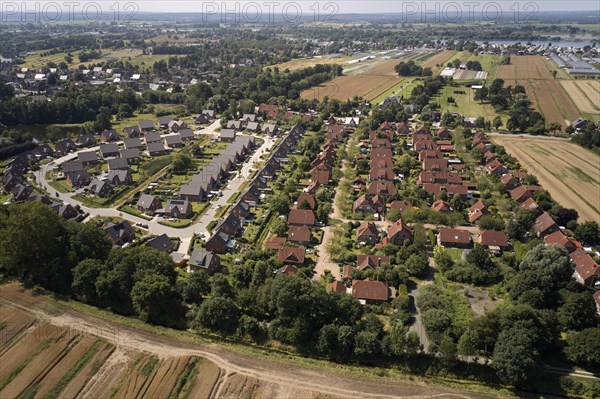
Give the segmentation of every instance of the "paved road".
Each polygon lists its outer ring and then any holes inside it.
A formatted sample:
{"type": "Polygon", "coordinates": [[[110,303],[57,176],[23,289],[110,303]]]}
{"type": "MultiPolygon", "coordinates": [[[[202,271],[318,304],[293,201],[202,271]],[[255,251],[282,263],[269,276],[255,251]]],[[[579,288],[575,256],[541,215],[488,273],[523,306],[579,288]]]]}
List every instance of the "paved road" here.
{"type": "MultiPolygon", "coordinates": [[[[160,219],[156,217],[150,221],[112,208],[91,208],[84,206],[78,201],[72,198],[73,193],[60,193],[50,186],[46,178],[47,171],[52,171],[54,167],[63,163],[77,158],[77,153],[69,154],[44,165],[34,173],[37,183],[53,197],[73,206],[79,205],[83,212],[89,213],[89,219],[96,216],[107,217],[120,217],[132,223],[138,223],[147,224],[149,232],[156,235],[166,234],[170,237],[179,237],[181,241],[176,257],[187,257],[187,252],[193,235],[203,233],[208,237],[207,226],[215,217],[216,211],[222,206],[226,206],[229,198],[238,191],[241,185],[248,180],[254,165],[260,160],[260,156],[266,154],[274,144],[274,140],[261,137],[264,142],[241,167],[221,191],[222,195],[217,200],[212,202],[205,214],[200,217],[197,222],[190,226],[183,228],[174,228],[157,223],[160,219]]],[[[218,125],[218,120],[203,130],[196,134],[211,134],[218,125]]],[[[95,151],[100,147],[87,148],[81,151],[95,151]]]]}

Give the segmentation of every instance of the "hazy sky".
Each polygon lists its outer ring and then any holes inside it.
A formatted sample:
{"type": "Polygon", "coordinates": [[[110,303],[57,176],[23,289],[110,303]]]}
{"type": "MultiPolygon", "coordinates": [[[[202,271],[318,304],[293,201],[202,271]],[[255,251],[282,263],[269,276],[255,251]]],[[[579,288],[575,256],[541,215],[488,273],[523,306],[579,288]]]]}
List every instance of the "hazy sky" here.
{"type": "MultiPolygon", "coordinates": [[[[247,0],[238,1],[234,0],[139,0],[131,2],[138,5],[140,11],[178,12],[193,11],[202,11],[210,8],[210,4],[216,5],[220,8],[234,8],[236,3],[241,10],[245,7],[257,6],[261,8],[268,8],[267,4],[273,3],[272,7],[276,9],[286,4],[297,3],[303,9],[308,10],[311,5],[316,4],[323,10],[328,3],[334,4],[340,12],[357,13],[372,13],[414,11],[417,6],[418,11],[438,10],[452,12],[459,8],[465,14],[470,11],[481,12],[485,9],[492,11],[495,7],[510,13],[516,5],[523,11],[531,10],[548,11],[572,11],[593,10],[597,16],[600,9],[600,0],[540,0],[536,1],[520,0],[444,0],[440,1],[422,0],[407,1],[389,0],[257,0],[253,1],[247,0]]],[[[117,1],[124,4],[128,1],[117,1]]]]}

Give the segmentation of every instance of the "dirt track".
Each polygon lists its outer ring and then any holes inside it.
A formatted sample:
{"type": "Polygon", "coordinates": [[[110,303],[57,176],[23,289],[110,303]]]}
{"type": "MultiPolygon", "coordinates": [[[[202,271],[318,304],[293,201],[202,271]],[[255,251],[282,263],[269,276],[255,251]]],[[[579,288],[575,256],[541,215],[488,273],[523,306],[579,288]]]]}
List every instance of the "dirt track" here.
{"type": "MultiPolygon", "coordinates": [[[[130,328],[77,311],[69,310],[57,315],[53,304],[45,298],[34,298],[29,291],[22,290],[19,286],[13,284],[0,286],[0,301],[3,305],[23,310],[32,314],[38,319],[55,325],[74,329],[98,336],[114,344],[122,351],[141,351],[163,359],[176,356],[198,356],[206,358],[219,366],[225,376],[239,375],[248,384],[256,379],[261,382],[262,397],[320,397],[327,396],[351,398],[383,398],[436,397],[472,398],[485,396],[476,394],[463,394],[448,389],[432,387],[422,383],[413,383],[406,381],[389,381],[342,375],[309,369],[280,362],[258,358],[224,349],[215,344],[195,345],[179,341],[175,339],[130,328]]],[[[229,389],[227,383],[225,392],[229,389]]]]}

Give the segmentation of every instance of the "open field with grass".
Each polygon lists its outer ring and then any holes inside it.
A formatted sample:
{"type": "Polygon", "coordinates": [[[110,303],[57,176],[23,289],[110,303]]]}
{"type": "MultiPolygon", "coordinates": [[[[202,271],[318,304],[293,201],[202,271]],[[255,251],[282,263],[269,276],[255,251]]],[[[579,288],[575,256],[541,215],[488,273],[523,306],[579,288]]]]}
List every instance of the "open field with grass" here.
{"type": "MultiPolygon", "coordinates": [[[[72,63],[68,64],[69,68],[77,68],[81,65],[87,66],[93,64],[103,63],[112,60],[119,60],[128,61],[135,66],[140,66],[142,65],[150,67],[157,61],[171,57],[174,55],[161,54],[157,55],[149,54],[143,54],[143,50],[137,49],[126,48],[124,49],[104,49],[100,58],[88,60],[90,61],[80,62],[78,56],[81,51],[74,51],[70,52],[73,59],[72,63]]],[[[40,50],[25,58],[25,63],[19,66],[22,67],[37,69],[42,67],[51,62],[58,64],[61,62],[65,62],[66,52],[60,52],[42,57],[42,53],[46,53],[50,50],[40,50]]]]}
{"type": "Polygon", "coordinates": [[[561,84],[553,77],[544,60],[541,56],[513,56],[510,65],[504,65],[499,68],[499,77],[505,80],[505,85],[521,85],[525,87],[528,96],[532,101],[534,107],[542,113],[548,122],[555,122],[561,124],[563,127],[568,125],[568,121],[575,119],[581,114],[561,84]]]}
{"type": "Polygon", "coordinates": [[[543,187],[551,193],[552,197],[564,207],[577,209],[581,220],[592,220],[600,222],[600,205],[598,201],[598,194],[600,190],[600,155],[566,140],[542,137],[526,137],[510,135],[491,135],[492,141],[505,147],[507,152],[518,159],[528,172],[536,176],[543,187]]]}

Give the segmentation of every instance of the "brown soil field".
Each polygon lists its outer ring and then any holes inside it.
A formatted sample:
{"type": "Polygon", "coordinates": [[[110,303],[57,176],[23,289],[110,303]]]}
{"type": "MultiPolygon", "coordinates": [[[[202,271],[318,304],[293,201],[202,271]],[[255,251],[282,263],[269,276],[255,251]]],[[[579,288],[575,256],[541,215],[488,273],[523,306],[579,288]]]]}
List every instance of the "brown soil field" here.
{"type": "Polygon", "coordinates": [[[100,345],[98,350],[92,358],[64,389],[60,396],[67,398],[79,397],[81,392],[88,383],[94,376],[99,368],[105,363],[107,359],[113,352],[115,348],[114,345],[105,342],[100,345]]]}
{"type": "Polygon", "coordinates": [[[332,99],[344,100],[353,98],[355,95],[362,96],[368,100],[376,97],[402,80],[402,78],[383,75],[364,75],[360,74],[358,75],[340,76],[319,86],[308,89],[301,93],[301,97],[305,99],[312,99],[317,98],[320,102],[326,96],[332,99]]]}
{"type": "MultiPolygon", "coordinates": [[[[46,348],[36,356],[0,391],[0,397],[5,398],[14,398],[22,394],[27,389],[40,382],[47,374],[62,358],[68,350],[70,346],[78,337],[70,334],[67,328],[62,328],[62,332],[57,340],[50,339],[46,348]]],[[[15,369],[21,365],[12,363],[12,368],[15,369]]],[[[10,362],[11,358],[5,358],[4,362],[10,362]]]]}
{"type": "Polygon", "coordinates": [[[555,122],[560,124],[564,127],[568,126],[568,122],[580,116],[580,113],[575,105],[567,93],[558,81],[554,79],[541,56],[513,56],[511,59],[512,65],[504,65],[500,67],[498,76],[505,80],[506,85],[514,85],[518,84],[525,87],[528,97],[532,100],[534,107],[541,112],[549,123],[555,122]]]}
{"type": "Polygon", "coordinates": [[[68,352],[47,374],[38,384],[36,393],[34,397],[36,399],[42,399],[60,382],[63,377],[88,351],[93,350],[93,346],[96,341],[95,337],[87,336],[80,339],[68,352]]]}
{"type": "Polygon", "coordinates": [[[457,51],[451,50],[446,50],[425,61],[422,65],[422,67],[435,68],[437,64],[438,65],[442,65],[446,64],[449,60],[457,54],[457,51]]]}
{"type": "Polygon", "coordinates": [[[583,113],[600,114],[599,106],[600,102],[600,92],[598,92],[594,86],[588,85],[586,81],[564,80],[560,83],[569,95],[579,110],[583,113]]]}
{"type": "Polygon", "coordinates": [[[221,376],[221,369],[216,364],[205,359],[200,359],[196,365],[196,378],[192,381],[189,393],[189,398],[198,398],[200,399],[209,398],[221,376]]]}
{"type": "Polygon", "coordinates": [[[18,335],[23,331],[31,327],[36,320],[28,314],[23,312],[15,311],[12,309],[0,306],[0,323],[2,323],[3,327],[0,334],[0,355],[8,348],[14,337],[18,335]]]}
{"type": "MultiPolygon", "coordinates": [[[[411,381],[399,373],[382,378],[369,377],[365,369],[352,366],[331,370],[316,366],[308,367],[292,364],[287,360],[231,350],[213,343],[195,344],[133,328],[71,309],[46,297],[35,296],[15,283],[0,285],[0,305],[32,315],[46,328],[46,336],[64,337],[51,346],[47,344],[35,355],[36,346],[29,344],[29,352],[35,354],[34,358],[42,360],[39,365],[22,369],[0,394],[3,399],[16,396],[4,395],[6,389],[16,387],[16,381],[35,380],[47,369],[46,375],[50,375],[51,354],[64,353],[68,337],[89,336],[85,331],[93,331],[94,337],[115,346],[107,348],[100,347],[94,359],[102,358],[99,364],[91,360],[92,368],[84,368],[58,397],[63,398],[77,397],[87,399],[116,398],[152,398],[149,391],[160,392],[161,397],[169,397],[168,392],[176,398],[237,398],[244,397],[257,399],[286,398],[292,399],[303,398],[397,398],[420,397],[469,398],[498,397],[473,392],[463,393],[449,388],[433,386],[423,380],[411,381]],[[168,390],[173,381],[177,381],[177,391],[168,390]],[[180,374],[177,378],[167,375],[171,372],[180,374]],[[190,371],[192,358],[198,359],[190,371]],[[165,374],[167,378],[159,381],[153,381],[165,374]],[[189,375],[179,372],[189,370],[189,375]]],[[[7,357],[0,356],[0,372],[4,372],[7,357]]],[[[9,365],[14,369],[18,360],[11,357],[9,365]]],[[[463,381],[461,390],[467,389],[463,381]]],[[[0,386],[5,379],[0,377],[0,386]]],[[[14,395],[19,389],[11,390],[14,395]]]]}
{"type": "MultiPolygon", "coordinates": [[[[582,87],[586,87],[591,90],[591,93],[600,93],[600,80],[579,80],[577,81],[582,87]]],[[[593,100],[595,98],[591,96],[590,96],[593,100]]],[[[600,102],[600,99],[598,99],[598,102],[600,102]]]]}
{"type": "Polygon", "coordinates": [[[564,207],[577,209],[581,221],[590,220],[600,222],[600,156],[569,141],[545,137],[531,137],[495,134],[490,136],[494,142],[505,147],[506,151],[517,158],[530,174],[535,175],[544,189],[548,190],[554,199],[564,207]]]}
{"type": "Polygon", "coordinates": [[[340,57],[332,58],[323,57],[321,58],[310,58],[296,59],[282,63],[269,66],[271,68],[277,67],[280,71],[284,71],[286,69],[293,71],[310,67],[313,67],[318,64],[336,64],[345,65],[350,58],[351,57],[345,56],[340,57]]]}

